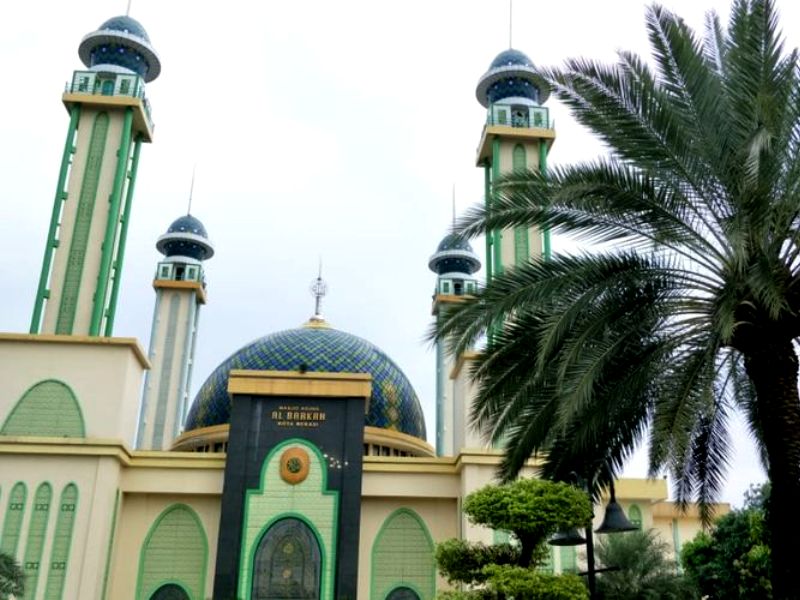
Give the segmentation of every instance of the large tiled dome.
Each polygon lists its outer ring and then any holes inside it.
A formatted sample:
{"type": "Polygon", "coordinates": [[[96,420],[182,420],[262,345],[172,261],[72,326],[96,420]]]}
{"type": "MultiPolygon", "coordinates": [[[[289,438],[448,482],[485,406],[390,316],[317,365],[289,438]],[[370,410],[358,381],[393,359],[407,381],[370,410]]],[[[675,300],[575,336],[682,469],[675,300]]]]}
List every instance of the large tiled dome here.
{"type": "Polygon", "coordinates": [[[199,391],[190,409],[185,426],[186,431],[230,422],[231,401],[227,391],[229,374],[232,369],[246,369],[288,371],[369,373],[372,377],[372,394],[365,425],[398,431],[424,440],[426,436],[424,417],[417,397],[411,385],[401,370],[383,351],[364,339],[329,327],[318,321],[311,321],[306,326],[270,334],[247,345],[225,360],[208,378],[199,391]]]}

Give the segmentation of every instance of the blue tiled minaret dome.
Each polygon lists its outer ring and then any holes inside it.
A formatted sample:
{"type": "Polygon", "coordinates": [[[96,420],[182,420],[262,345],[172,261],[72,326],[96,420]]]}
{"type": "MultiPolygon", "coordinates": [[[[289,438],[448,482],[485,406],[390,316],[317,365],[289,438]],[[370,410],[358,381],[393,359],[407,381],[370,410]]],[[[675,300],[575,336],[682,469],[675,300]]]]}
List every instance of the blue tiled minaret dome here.
{"type": "Polygon", "coordinates": [[[161,253],[168,257],[185,256],[201,261],[213,257],[214,249],[209,239],[206,229],[200,220],[191,215],[187,214],[175,220],[169,227],[166,233],[159,237],[156,247],[161,253]]]}
{"type": "Polygon", "coordinates": [[[429,260],[429,268],[441,276],[447,273],[458,273],[471,275],[480,269],[481,263],[467,239],[456,234],[452,233],[445,236],[438,246],[436,251],[429,260]]]}
{"type": "Polygon", "coordinates": [[[185,423],[186,431],[230,422],[231,402],[227,389],[230,370],[237,369],[292,371],[369,373],[372,377],[372,393],[365,425],[398,431],[424,440],[426,436],[424,416],[415,391],[402,371],[383,351],[364,339],[329,327],[324,322],[312,319],[306,326],[274,333],[256,340],[237,351],[216,368],[203,385],[194,400],[185,423]]]}
{"type": "Polygon", "coordinates": [[[136,20],[128,16],[117,16],[106,21],[95,31],[86,35],[79,46],[79,56],[84,64],[92,70],[135,73],[143,77],[146,82],[154,80],[160,73],[161,67],[160,60],[143,26],[136,20]]]}
{"type": "Polygon", "coordinates": [[[537,104],[543,104],[549,96],[549,89],[537,73],[530,58],[522,52],[515,49],[507,49],[496,56],[486,73],[480,78],[476,93],[477,99],[483,106],[487,107],[491,104],[507,98],[525,98],[537,104]]]}

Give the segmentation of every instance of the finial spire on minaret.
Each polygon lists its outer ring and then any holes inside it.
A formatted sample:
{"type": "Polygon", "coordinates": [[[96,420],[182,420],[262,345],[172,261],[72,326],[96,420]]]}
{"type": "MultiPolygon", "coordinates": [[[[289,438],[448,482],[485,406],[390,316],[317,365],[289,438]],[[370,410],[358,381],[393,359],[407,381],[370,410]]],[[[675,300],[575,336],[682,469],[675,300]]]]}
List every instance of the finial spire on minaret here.
{"type": "Polygon", "coordinates": [[[311,319],[312,322],[324,321],[321,311],[321,306],[322,298],[327,294],[327,283],[322,278],[322,260],[320,256],[319,265],[318,276],[309,289],[315,298],[315,309],[314,314],[311,319]]]}
{"type": "Polygon", "coordinates": [[[193,167],[190,189],[189,199],[188,200],[187,215],[191,215],[191,211],[193,196],[193,190],[195,181],[196,167],[196,163],[193,167]]]}
{"type": "Polygon", "coordinates": [[[130,12],[132,0],[128,0],[127,4],[126,15],[127,16],[131,15],[130,14],[130,12]]]}
{"type": "Polygon", "coordinates": [[[513,47],[512,41],[513,19],[513,0],[509,0],[509,48],[513,47]]]}
{"type": "Polygon", "coordinates": [[[456,223],[456,205],[455,186],[455,182],[452,187],[452,223],[453,229],[455,229],[456,223]]]}

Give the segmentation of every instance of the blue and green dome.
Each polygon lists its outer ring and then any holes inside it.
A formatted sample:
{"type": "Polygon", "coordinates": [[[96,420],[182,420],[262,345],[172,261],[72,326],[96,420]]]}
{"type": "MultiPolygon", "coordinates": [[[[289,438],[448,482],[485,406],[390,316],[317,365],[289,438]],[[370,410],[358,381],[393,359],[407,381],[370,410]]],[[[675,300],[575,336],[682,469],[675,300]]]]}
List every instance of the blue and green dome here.
{"type": "Polygon", "coordinates": [[[322,323],[312,321],[307,326],[274,333],[256,340],[236,352],[217,367],[200,389],[190,409],[185,425],[185,431],[230,423],[231,400],[227,390],[229,374],[232,369],[292,371],[369,373],[372,377],[372,393],[365,425],[398,431],[424,440],[426,436],[425,421],[419,401],[409,381],[400,369],[383,351],[364,339],[329,327],[322,323]]]}
{"type": "Polygon", "coordinates": [[[543,104],[549,96],[548,86],[538,74],[530,58],[523,52],[510,48],[497,55],[490,65],[488,70],[481,78],[476,89],[476,96],[479,102],[485,107],[508,98],[522,98],[537,104],[543,104]]]}
{"type": "Polygon", "coordinates": [[[206,229],[200,220],[188,214],[173,221],[166,233],[159,237],[156,244],[156,248],[167,257],[188,257],[200,261],[206,260],[214,256],[214,248],[209,239],[206,229]]]}
{"type": "Polygon", "coordinates": [[[436,251],[429,260],[429,268],[437,274],[442,275],[449,273],[473,274],[480,269],[481,263],[467,239],[461,235],[450,233],[444,237],[438,246],[436,251]]]}
{"type": "Polygon", "coordinates": [[[145,29],[138,21],[126,15],[111,18],[101,24],[97,30],[86,35],[79,46],[79,56],[84,64],[92,70],[131,73],[135,73],[149,83],[159,76],[161,68],[161,63],[145,29]]]}

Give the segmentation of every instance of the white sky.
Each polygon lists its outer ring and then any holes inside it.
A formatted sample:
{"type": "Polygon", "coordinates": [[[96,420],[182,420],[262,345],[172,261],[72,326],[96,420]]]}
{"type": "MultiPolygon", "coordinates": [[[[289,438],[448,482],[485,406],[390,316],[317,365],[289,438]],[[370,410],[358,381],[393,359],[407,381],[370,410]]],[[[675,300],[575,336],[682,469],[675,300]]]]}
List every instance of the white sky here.
{"type": "MultiPolygon", "coordinates": [[[[429,324],[434,277],[426,263],[451,221],[451,189],[455,183],[458,211],[482,199],[483,175],[473,164],[485,112],[474,97],[475,84],[496,54],[508,47],[508,3],[504,0],[363,0],[268,2],[230,0],[226,2],[134,0],[131,15],[144,24],[162,60],[162,75],[147,87],[157,131],[154,144],[143,147],[128,243],[115,335],[137,337],[147,349],[154,295],[150,285],[159,256],[153,245],[172,220],[185,213],[192,168],[197,163],[193,213],[205,223],[218,252],[206,265],[210,303],[203,308],[193,387],[195,391],[218,363],[253,338],[303,323],[313,310],[309,289],[321,254],[330,291],[322,311],[335,327],[365,337],[389,353],[411,379],[425,410],[430,441],[434,434],[434,354],[422,338],[429,324]]],[[[126,0],[45,1],[0,3],[0,71],[3,81],[0,128],[0,279],[3,295],[0,330],[27,332],[68,120],[59,97],[73,70],[83,68],[76,54],[80,39],[108,18],[125,12],[126,0]]],[[[647,54],[643,3],[638,0],[542,2],[515,0],[513,44],[541,65],[557,64],[574,55],[613,60],[617,48],[647,54]]],[[[593,158],[603,150],[554,100],[549,102],[559,136],[550,157],[551,165],[593,158]]],[[[724,499],[738,503],[749,483],[763,478],[745,430],[733,430],[737,449],[724,499]]],[[[727,1],[667,0],[666,4],[699,30],[707,8],[727,14],[727,1]]],[[[779,1],[784,29],[792,46],[800,45],[800,4],[779,1]]],[[[641,455],[632,461],[627,474],[643,477],[646,463],[641,455]]]]}

